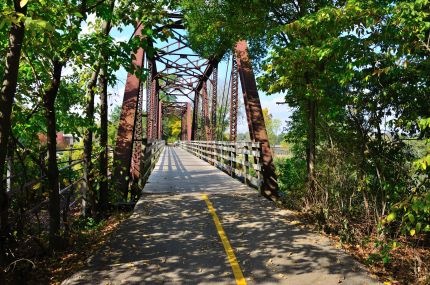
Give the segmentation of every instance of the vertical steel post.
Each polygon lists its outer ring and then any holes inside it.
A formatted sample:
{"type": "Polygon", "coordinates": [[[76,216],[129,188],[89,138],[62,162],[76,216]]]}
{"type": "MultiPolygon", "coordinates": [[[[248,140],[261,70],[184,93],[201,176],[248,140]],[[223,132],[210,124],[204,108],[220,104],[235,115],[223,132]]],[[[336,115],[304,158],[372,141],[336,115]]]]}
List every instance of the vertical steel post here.
{"type": "Polygon", "coordinates": [[[149,73],[146,82],[146,125],[147,123],[146,129],[147,135],[147,139],[151,139],[152,137],[152,119],[151,121],[152,115],[152,109],[151,111],[152,102],[153,82],[152,78],[153,70],[153,63],[152,61],[147,59],[147,67],[149,71],[149,73]]]}
{"type": "Polygon", "coordinates": [[[158,123],[157,121],[158,127],[158,139],[162,139],[162,101],[159,102],[158,111],[158,123]]]}
{"type": "Polygon", "coordinates": [[[190,102],[187,102],[186,109],[186,118],[187,122],[186,125],[186,139],[184,140],[191,141],[192,139],[192,121],[191,106],[190,102]]]}
{"type": "Polygon", "coordinates": [[[252,67],[247,48],[247,41],[239,41],[235,48],[236,60],[241,83],[245,106],[250,111],[247,111],[247,117],[250,133],[256,142],[261,142],[262,146],[262,164],[263,185],[261,194],[276,201],[279,197],[278,190],[277,178],[273,161],[272,153],[270,147],[259,96],[257,89],[255,78],[252,67]]]}
{"type": "Polygon", "coordinates": [[[217,91],[218,71],[218,64],[216,64],[213,70],[212,77],[212,92],[211,117],[211,132],[212,136],[211,140],[214,140],[216,132],[217,122],[217,91]]]}
{"type": "Polygon", "coordinates": [[[210,124],[209,109],[209,103],[207,91],[207,83],[205,82],[203,82],[202,93],[202,113],[204,128],[205,129],[206,141],[210,141],[212,140],[210,124]]]}
{"type": "Polygon", "coordinates": [[[199,103],[199,93],[197,92],[195,92],[194,103],[193,114],[192,127],[191,140],[196,140],[197,136],[198,128],[198,121],[199,103]]]}
{"type": "Polygon", "coordinates": [[[142,129],[142,112],[143,96],[142,89],[143,85],[141,82],[140,86],[135,119],[134,126],[133,142],[132,149],[132,156],[131,169],[130,171],[133,182],[137,182],[140,176],[140,162],[142,151],[142,140],[143,136],[142,129]]]}
{"type": "Polygon", "coordinates": [[[152,118],[151,118],[153,122],[152,123],[153,131],[152,129],[153,137],[151,138],[156,139],[158,139],[158,119],[159,99],[159,87],[156,80],[154,80],[154,93],[152,94],[153,98],[152,111],[152,118]]]}
{"type": "Polygon", "coordinates": [[[187,120],[186,122],[187,117],[185,116],[187,116],[186,112],[183,112],[181,115],[181,135],[180,140],[182,141],[186,141],[187,124],[187,120]]]}
{"type": "MultiPolygon", "coordinates": [[[[135,75],[129,73],[127,76],[122,107],[121,112],[119,125],[118,127],[116,144],[114,154],[114,165],[113,178],[116,184],[117,189],[122,192],[124,200],[128,200],[128,188],[132,155],[134,129],[135,125],[135,118],[137,114],[138,102],[140,90],[140,79],[135,75]]],[[[134,53],[132,64],[139,69],[143,67],[144,52],[143,48],[139,48],[136,53],[134,53]]],[[[142,25],[139,25],[135,32],[134,37],[141,37],[142,25]]]]}
{"type": "Polygon", "coordinates": [[[230,118],[230,141],[234,141],[235,142],[237,138],[237,124],[238,102],[238,67],[235,55],[233,52],[232,65],[231,81],[231,85],[230,118]]]}

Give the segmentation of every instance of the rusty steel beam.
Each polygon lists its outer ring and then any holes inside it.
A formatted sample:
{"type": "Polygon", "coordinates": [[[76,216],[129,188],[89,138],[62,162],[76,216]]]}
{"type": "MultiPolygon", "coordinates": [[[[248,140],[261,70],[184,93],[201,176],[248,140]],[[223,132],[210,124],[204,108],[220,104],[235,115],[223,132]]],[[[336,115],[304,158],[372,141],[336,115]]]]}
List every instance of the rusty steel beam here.
{"type": "Polygon", "coordinates": [[[247,116],[248,124],[250,127],[250,134],[253,133],[253,140],[262,144],[262,164],[263,184],[261,190],[262,195],[275,201],[277,201],[279,197],[277,179],[273,162],[272,151],[271,151],[264,119],[254,74],[248,52],[246,41],[241,41],[236,44],[235,50],[236,60],[246,108],[249,108],[249,113],[247,110],[247,116]]]}
{"type": "MultiPolygon", "coordinates": [[[[117,134],[117,138],[114,153],[114,162],[113,178],[118,189],[123,195],[124,200],[128,199],[130,169],[132,157],[134,128],[139,98],[141,80],[136,75],[128,73],[127,77],[119,123],[117,134]]],[[[132,65],[139,69],[141,69],[143,65],[144,55],[144,50],[140,47],[133,55],[132,65]]],[[[135,30],[134,37],[141,37],[142,25],[139,24],[139,27],[135,30]]]]}
{"type": "Polygon", "coordinates": [[[153,139],[153,118],[154,114],[153,113],[154,95],[156,88],[156,81],[154,77],[155,77],[156,71],[156,65],[154,60],[147,58],[147,65],[149,72],[146,83],[147,93],[147,110],[147,139],[153,139]]]}
{"type": "Polygon", "coordinates": [[[235,142],[237,138],[237,127],[238,105],[238,66],[235,55],[233,52],[232,64],[231,79],[230,113],[230,141],[231,141],[235,142]]]}
{"type": "Polygon", "coordinates": [[[207,91],[207,83],[205,82],[203,83],[202,92],[202,114],[204,127],[205,131],[206,139],[207,141],[211,141],[212,139],[210,124],[209,104],[208,96],[207,91]]]}
{"type": "Polygon", "coordinates": [[[187,120],[186,122],[187,116],[186,118],[186,113],[184,113],[183,115],[182,113],[181,120],[181,136],[180,140],[183,141],[187,140],[186,139],[187,125],[187,120]]]}
{"type": "Polygon", "coordinates": [[[153,139],[158,139],[158,119],[159,101],[159,90],[157,82],[155,82],[155,86],[156,86],[154,94],[151,96],[153,96],[153,100],[152,109],[153,114],[152,118],[153,122],[153,129],[152,131],[153,135],[153,139]]]}
{"type": "Polygon", "coordinates": [[[162,139],[162,117],[163,113],[162,110],[163,110],[162,108],[163,102],[161,101],[159,102],[158,115],[158,139],[162,139]]]}
{"type": "Polygon", "coordinates": [[[198,126],[198,119],[199,101],[199,93],[197,92],[195,92],[194,101],[193,116],[192,121],[192,125],[191,140],[196,140],[197,136],[198,126]]]}
{"type": "Polygon", "coordinates": [[[198,84],[196,87],[195,91],[198,92],[200,92],[203,86],[203,82],[206,82],[210,77],[213,71],[214,67],[218,64],[219,61],[220,60],[212,58],[214,59],[209,59],[208,64],[202,76],[200,76],[198,84]]]}
{"type": "MultiPolygon", "coordinates": [[[[152,77],[151,88],[150,99],[149,114],[147,118],[150,122],[150,126],[148,139],[156,139],[158,134],[157,122],[158,98],[159,88],[157,79],[155,79],[154,75],[155,71],[152,77]]],[[[155,66],[155,63],[153,63],[153,66],[155,66]]]]}
{"type": "Polygon", "coordinates": [[[211,116],[211,127],[212,139],[213,141],[216,132],[217,110],[217,100],[218,100],[217,96],[217,92],[218,84],[217,85],[218,79],[218,65],[217,63],[214,67],[212,74],[212,91],[211,116]]]}
{"type": "Polygon", "coordinates": [[[186,106],[186,113],[187,127],[186,139],[187,141],[191,141],[192,139],[192,122],[191,105],[189,101],[186,106]]]}
{"type": "Polygon", "coordinates": [[[141,81],[140,85],[136,112],[134,124],[133,144],[132,147],[132,160],[130,169],[132,181],[133,183],[138,181],[140,177],[140,162],[142,151],[142,142],[143,136],[142,123],[142,119],[143,89],[143,85],[141,81]]]}

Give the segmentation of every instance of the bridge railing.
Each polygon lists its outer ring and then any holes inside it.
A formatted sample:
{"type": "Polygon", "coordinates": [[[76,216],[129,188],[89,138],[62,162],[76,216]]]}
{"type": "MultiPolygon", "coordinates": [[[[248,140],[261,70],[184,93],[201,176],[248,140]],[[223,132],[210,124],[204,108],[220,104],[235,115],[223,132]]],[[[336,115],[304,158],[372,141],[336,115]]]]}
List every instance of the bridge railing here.
{"type": "Polygon", "coordinates": [[[145,184],[150,174],[154,168],[160,156],[165,145],[165,141],[163,140],[154,140],[152,141],[148,141],[142,153],[141,166],[140,164],[141,173],[140,182],[142,186],[145,184]]]}
{"type": "Polygon", "coordinates": [[[262,156],[261,143],[257,142],[237,142],[215,141],[182,141],[180,143],[181,147],[201,159],[208,162],[213,165],[222,170],[231,176],[240,180],[247,185],[260,189],[262,185],[262,156]]]}

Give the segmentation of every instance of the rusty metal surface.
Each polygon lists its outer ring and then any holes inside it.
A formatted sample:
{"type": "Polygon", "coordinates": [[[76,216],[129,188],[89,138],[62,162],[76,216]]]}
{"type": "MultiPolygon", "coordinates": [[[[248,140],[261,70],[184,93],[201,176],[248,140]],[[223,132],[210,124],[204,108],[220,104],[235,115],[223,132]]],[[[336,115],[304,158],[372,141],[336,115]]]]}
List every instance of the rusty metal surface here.
{"type": "Polygon", "coordinates": [[[192,117],[191,108],[191,104],[188,102],[186,106],[186,110],[187,124],[187,134],[186,139],[187,141],[191,141],[192,139],[192,117]]]}
{"type": "Polygon", "coordinates": [[[134,125],[133,143],[132,150],[132,158],[130,170],[132,181],[137,181],[140,176],[140,160],[142,153],[142,140],[143,138],[142,121],[143,88],[143,84],[141,81],[140,85],[138,97],[137,102],[137,106],[134,125]]]}
{"type": "MultiPolygon", "coordinates": [[[[123,194],[125,199],[127,199],[128,191],[128,185],[129,181],[127,178],[130,174],[130,169],[132,157],[134,128],[137,111],[141,80],[136,75],[128,73],[127,77],[119,124],[117,134],[117,138],[114,153],[114,160],[115,162],[113,174],[113,178],[117,187],[123,194]]],[[[144,50],[139,47],[133,58],[132,64],[138,68],[142,68],[144,57],[144,50]]],[[[136,37],[140,37],[142,28],[140,25],[136,30],[134,36],[136,37]]]]}
{"type": "Polygon", "coordinates": [[[202,116],[206,139],[207,141],[211,141],[212,139],[210,123],[209,104],[208,96],[207,91],[207,83],[205,82],[203,83],[202,94],[202,116]]]}
{"type": "Polygon", "coordinates": [[[150,115],[149,119],[151,120],[151,129],[150,133],[151,133],[150,139],[156,139],[157,135],[157,121],[158,99],[158,94],[157,81],[153,78],[152,85],[151,97],[150,108],[150,115]]]}
{"type": "Polygon", "coordinates": [[[232,66],[231,77],[230,110],[230,141],[234,141],[235,142],[237,138],[237,125],[238,103],[238,66],[237,62],[235,58],[235,54],[233,52],[232,66]]]}
{"type": "Polygon", "coordinates": [[[185,141],[186,139],[186,134],[187,130],[186,129],[187,125],[186,118],[186,114],[184,114],[181,118],[181,134],[180,139],[181,141],[185,141]]]}
{"type": "Polygon", "coordinates": [[[250,134],[252,133],[252,139],[262,143],[263,163],[263,185],[262,194],[267,197],[275,200],[279,197],[278,190],[277,177],[275,171],[272,154],[270,147],[262,110],[253,70],[248,53],[246,41],[239,41],[235,48],[235,54],[237,58],[237,64],[245,103],[247,111],[247,116],[248,124],[250,127],[250,134]]]}
{"type": "Polygon", "coordinates": [[[158,105],[158,136],[157,138],[160,139],[162,139],[162,124],[163,108],[163,102],[160,101],[158,105]]]}
{"type": "Polygon", "coordinates": [[[193,117],[192,120],[192,129],[191,140],[195,140],[197,136],[198,128],[198,119],[199,101],[199,95],[197,91],[194,97],[193,117]]]}
{"type": "Polygon", "coordinates": [[[156,72],[153,72],[154,66],[154,62],[150,60],[147,60],[147,67],[150,72],[149,73],[146,82],[146,102],[147,126],[146,130],[147,134],[147,139],[152,139],[152,130],[153,130],[152,126],[153,122],[152,117],[153,119],[152,106],[153,102],[152,101],[153,95],[152,97],[153,87],[153,74],[156,72]]]}
{"type": "Polygon", "coordinates": [[[212,74],[212,81],[211,79],[212,87],[212,94],[211,100],[212,98],[211,109],[211,128],[212,136],[211,140],[213,140],[216,132],[216,130],[217,124],[216,126],[217,118],[217,102],[218,98],[217,98],[218,78],[218,65],[217,63],[214,67],[212,74]]]}

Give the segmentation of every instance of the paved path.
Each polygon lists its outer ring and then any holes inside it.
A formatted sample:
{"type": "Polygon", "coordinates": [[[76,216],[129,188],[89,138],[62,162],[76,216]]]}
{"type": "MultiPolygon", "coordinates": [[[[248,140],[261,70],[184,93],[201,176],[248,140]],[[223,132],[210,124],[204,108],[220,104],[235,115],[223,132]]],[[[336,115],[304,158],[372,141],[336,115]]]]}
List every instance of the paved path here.
{"type": "Polygon", "coordinates": [[[259,196],[256,191],[245,186],[212,166],[181,149],[166,147],[144,190],[142,197],[138,203],[132,216],[122,224],[112,239],[104,248],[88,261],[88,267],[62,283],[65,284],[246,284],[240,280],[236,283],[237,274],[233,274],[232,267],[220,238],[220,232],[215,225],[214,220],[202,195],[207,194],[233,250],[238,264],[247,284],[286,284],[290,285],[323,284],[377,284],[358,263],[340,250],[333,247],[328,239],[298,226],[293,214],[286,210],[276,209],[271,202],[259,196]]]}

